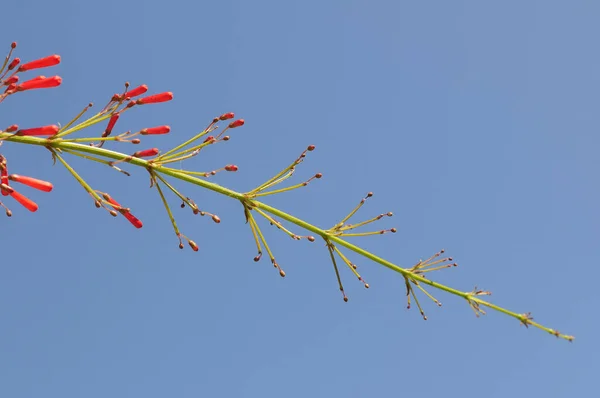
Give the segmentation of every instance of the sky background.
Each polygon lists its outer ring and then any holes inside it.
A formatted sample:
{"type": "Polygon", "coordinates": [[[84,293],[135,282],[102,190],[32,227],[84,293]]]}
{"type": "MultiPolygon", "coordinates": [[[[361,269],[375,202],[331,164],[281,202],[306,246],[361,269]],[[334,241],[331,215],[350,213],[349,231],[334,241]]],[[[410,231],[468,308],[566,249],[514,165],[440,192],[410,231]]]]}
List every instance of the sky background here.
{"type": "MultiPolygon", "coordinates": [[[[325,177],[304,189],[269,198],[266,202],[325,228],[339,221],[370,190],[376,194],[357,215],[357,221],[391,210],[395,215],[374,228],[398,227],[397,234],[352,239],[356,244],[405,267],[444,248],[461,264],[458,268],[437,273],[434,279],[467,292],[476,286],[493,291],[492,301],[517,312],[532,312],[536,321],[577,337],[573,345],[493,311],[478,320],[463,300],[432,291],[445,305],[440,308],[422,298],[429,320],[425,323],[414,308],[407,311],[402,278],[386,268],[351,254],[371,288],[366,291],[347,269],[341,269],[350,302],[343,303],[326,250],[321,243],[297,242],[263,223],[268,241],[288,276],[282,280],[267,260],[254,264],[255,247],[239,203],[193,186],[176,185],[205,209],[222,217],[219,226],[172,203],[181,230],[199,243],[201,251],[179,250],[167,216],[145,173],[130,166],[131,178],[99,165],[72,159],[73,166],[97,189],[109,192],[145,222],[141,231],[96,209],[79,184],[41,148],[4,144],[11,172],[51,180],[56,188],[50,195],[22,188],[41,208],[33,215],[8,199],[14,217],[0,219],[0,396],[13,398],[54,397],[269,397],[524,396],[565,397],[590,396],[599,372],[597,291],[600,203],[598,146],[600,3],[593,1],[430,1],[185,1],[34,1],[6,3],[2,42],[6,51],[13,40],[19,41],[17,55],[25,61],[56,53],[62,55],[62,64],[43,74],[63,76],[63,86],[11,97],[0,106],[0,125],[30,127],[68,121],[92,100],[99,107],[128,80],[132,85],[147,84],[152,92],[173,91],[173,102],[127,112],[117,126],[122,131],[169,123],[171,135],[146,139],[139,149],[125,144],[107,146],[127,153],[154,145],[166,150],[202,129],[213,117],[231,111],[247,121],[225,145],[216,145],[183,166],[206,171],[234,162],[241,171],[216,175],[212,181],[240,191],[249,190],[289,163],[310,143],[318,147],[297,170],[295,183],[321,171],[325,177]]],[[[80,134],[100,135],[102,126],[80,134]]]]}

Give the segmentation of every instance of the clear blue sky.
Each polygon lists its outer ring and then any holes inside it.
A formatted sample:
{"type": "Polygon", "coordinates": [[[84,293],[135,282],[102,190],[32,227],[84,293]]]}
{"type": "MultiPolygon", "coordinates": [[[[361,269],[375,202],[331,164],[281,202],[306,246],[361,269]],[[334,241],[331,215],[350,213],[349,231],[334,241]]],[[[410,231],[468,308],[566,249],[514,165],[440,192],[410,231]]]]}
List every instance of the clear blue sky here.
{"type": "Polygon", "coordinates": [[[219,226],[174,207],[180,226],[202,246],[200,252],[180,251],[156,192],[148,189],[147,175],[137,169],[130,179],[98,165],[73,160],[74,167],[96,188],[111,192],[146,223],[140,231],[95,209],[79,185],[41,149],[5,144],[2,149],[15,173],[49,179],[56,185],[52,194],[30,193],[41,205],[34,215],[13,204],[13,219],[1,218],[0,273],[0,396],[9,398],[58,397],[271,397],[524,396],[565,397],[590,396],[599,372],[597,300],[600,189],[598,183],[600,60],[598,48],[600,3],[592,1],[512,1],[502,2],[454,1],[198,1],[36,1],[6,3],[1,41],[6,50],[13,39],[19,42],[18,55],[25,61],[58,52],[64,62],[53,70],[64,78],[62,88],[15,96],[1,105],[0,124],[28,127],[67,121],[91,100],[100,105],[126,82],[149,85],[152,92],[173,91],[176,99],[166,105],[138,109],[120,120],[121,129],[170,124],[173,134],[145,142],[167,149],[202,128],[215,116],[231,110],[247,121],[226,145],[217,145],[185,165],[204,171],[235,162],[241,171],[216,176],[213,180],[240,191],[251,188],[294,158],[309,143],[318,147],[298,171],[298,182],[320,170],[325,177],[305,189],[267,201],[324,228],[336,222],[370,190],[376,194],[360,214],[365,217],[392,210],[396,215],[380,226],[396,226],[399,233],[355,240],[379,255],[406,267],[444,247],[461,265],[436,279],[465,291],[477,286],[493,291],[492,301],[519,312],[531,311],[536,320],[578,337],[573,345],[520,325],[517,321],[494,312],[478,320],[464,302],[440,293],[442,309],[426,302],[427,323],[414,310],[406,311],[402,278],[387,269],[353,256],[372,288],[367,291],[347,272],[343,272],[350,303],[342,302],[324,246],[295,241],[267,227],[268,238],[288,276],[282,280],[267,262],[254,263],[255,248],[238,203],[192,187],[184,189],[205,209],[217,213],[223,221],[219,226]]]}

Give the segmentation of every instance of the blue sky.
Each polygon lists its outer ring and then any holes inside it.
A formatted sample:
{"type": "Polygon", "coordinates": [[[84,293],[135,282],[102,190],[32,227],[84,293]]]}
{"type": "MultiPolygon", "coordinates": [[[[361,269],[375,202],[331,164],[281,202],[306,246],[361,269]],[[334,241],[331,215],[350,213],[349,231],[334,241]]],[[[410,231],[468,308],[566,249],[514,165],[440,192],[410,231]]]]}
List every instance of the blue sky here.
{"type": "Polygon", "coordinates": [[[95,188],[111,192],[146,223],[140,231],[95,209],[79,185],[41,149],[5,144],[2,149],[14,172],[51,180],[56,188],[51,194],[31,193],[41,209],[33,215],[13,204],[13,218],[2,218],[0,297],[0,395],[8,397],[263,397],[466,396],[588,396],[598,372],[596,294],[600,190],[598,186],[598,102],[600,59],[597,49],[599,3],[591,1],[476,2],[340,1],[88,2],[39,0],[7,4],[4,11],[9,17],[1,35],[6,50],[13,39],[19,42],[18,55],[26,61],[57,52],[63,63],[52,71],[64,77],[61,88],[15,96],[1,105],[0,125],[34,126],[68,121],[89,101],[101,105],[126,82],[149,85],[151,92],[174,91],[172,103],[135,110],[118,122],[123,130],[169,123],[172,134],[144,141],[167,150],[201,129],[216,115],[232,111],[247,121],[226,145],[215,146],[184,166],[207,171],[234,162],[241,171],[215,176],[214,181],[237,190],[248,190],[294,159],[310,143],[318,146],[296,173],[298,182],[320,170],[325,177],[306,188],[266,200],[273,205],[325,228],[337,222],[370,190],[376,194],[359,213],[365,218],[391,210],[395,215],[380,226],[397,227],[399,233],[353,240],[383,257],[406,267],[444,247],[461,266],[438,274],[436,280],[465,291],[477,286],[493,291],[492,301],[518,312],[532,312],[536,320],[577,337],[570,345],[495,312],[477,320],[465,302],[438,292],[443,308],[426,303],[427,323],[414,310],[406,311],[402,278],[387,269],[352,255],[372,289],[366,290],[347,271],[343,274],[350,301],[342,302],[324,246],[295,241],[267,227],[267,237],[288,276],[282,280],[267,262],[254,263],[255,248],[238,203],[196,188],[178,185],[204,208],[222,217],[219,226],[174,207],[179,225],[202,246],[198,253],[180,250],[155,191],[149,190],[147,176],[138,170],[129,178],[95,164],[74,160],[73,165],[95,188]]]}

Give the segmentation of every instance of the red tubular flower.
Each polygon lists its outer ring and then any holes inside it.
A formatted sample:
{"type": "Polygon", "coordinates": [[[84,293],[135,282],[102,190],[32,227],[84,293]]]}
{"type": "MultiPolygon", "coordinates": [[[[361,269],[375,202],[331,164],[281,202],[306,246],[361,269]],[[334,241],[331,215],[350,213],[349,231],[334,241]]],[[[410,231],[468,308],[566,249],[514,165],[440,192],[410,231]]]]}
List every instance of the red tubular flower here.
{"type": "Polygon", "coordinates": [[[225,120],[232,119],[234,117],[234,113],[232,112],[228,113],[226,113],[220,116],[219,119],[219,120],[223,121],[225,120]]]}
{"type": "Polygon", "coordinates": [[[137,158],[150,157],[158,155],[159,151],[159,149],[157,148],[152,148],[148,149],[135,152],[132,156],[137,158]]]}
{"type": "Polygon", "coordinates": [[[48,125],[46,126],[38,127],[34,128],[18,130],[16,134],[20,136],[49,136],[57,134],[59,130],[59,127],[55,125],[48,125]]]}
{"type": "Polygon", "coordinates": [[[10,195],[12,197],[23,206],[27,209],[32,212],[36,212],[38,209],[38,205],[33,201],[23,195],[19,193],[14,190],[11,190],[10,195]]]}
{"type": "MultiPolygon", "coordinates": [[[[119,210],[119,211],[134,227],[139,228],[137,229],[142,228],[143,224],[142,222],[127,210],[119,210]]],[[[110,203],[120,208],[122,207],[120,204],[109,196],[108,195],[104,195],[105,200],[106,200],[110,203]]]]}
{"type": "Polygon", "coordinates": [[[141,130],[141,134],[144,135],[155,135],[166,134],[170,132],[170,126],[166,125],[162,125],[164,126],[160,126],[149,128],[148,128],[141,130]]]}
{"type": "Polygon", "coordinates": [[[120,113],[114,113],[109,120],[109,122],[105,131],[105,134],[106,136],[110,134],[120,116],[120,113]]]}
{"type": "Polygon", "coordinates": [[[228,127],[230,128],[234,128],[242,126],[245,123],[244,119],[238,119],[238,120],[231,122],[228,127]]]}
{"type": "Polygon", "coordinates": [[[61,59],[59,55],[53,55],[46,57],[26,63],[21,65],[19,69],[20,72],[35,69],[48,67],[53,66],[59,64],[61,59]]]}
{"type": "Polygon", "coordinates": [[[140,105],[147,104],[165,102],[169,101],[173,99],[173,95],[172,92],[163,92],[163,93],[152,95],[138,99],[136,103],[140,105]]]}
{"type": "MultiPolygon", "coordinates": [[[[7,185],[9,184],[8,175],[6,164],[2,164],[1,166],[0,164],[0,183],[3,184],[7,185]]],[[[8,196],[9,192],[3,188],[0,190],[3,196],[8,196]]]]}
{"type": "Polygon", "coordinates": [[[16,57],[18,58],[14,58],[10,64],[9,63],[8,69],[9,71],[14,69],[20,62],[20,58],[16,57]]]}
{"type": "Polygon", "coordinates": [[[31,177],[23,176],[15,174],[8,175],[9,180],[17,182],[28,186],[41,191],[48,192],[52,191],[53,185],[49,182],[37,179],[31,177]]]}
{"type": "Polygon", "coordinates": [[[50,88],[59,86],[62,82],[62,78],[59,76],[55,76],[47,78],[41,76],[36,78],[26,81],[16,86],[17,91],[22,91],[34,89],[50,88]]]}
{"type": "Polygon", "coordinates": [[[224,169],[227,171],[232,172],[234,172],[238,170],[238,166],[234,165],[226,165],[224,169]]]}
{"type": "Polygon", "coordinates": [[[144,94],[146,91],[147,93],[148,87],[145,85],[141,85],[129,91],[124,95],[127,97],[131,98],[144,94]]]}
{"type": "Polygon", "coordinates": [[[19,81],[19,77],[18,75],[14,75],[9,78],[5,80],[4,79],[3,85],[8,86],[16,83],[19,81]]]}

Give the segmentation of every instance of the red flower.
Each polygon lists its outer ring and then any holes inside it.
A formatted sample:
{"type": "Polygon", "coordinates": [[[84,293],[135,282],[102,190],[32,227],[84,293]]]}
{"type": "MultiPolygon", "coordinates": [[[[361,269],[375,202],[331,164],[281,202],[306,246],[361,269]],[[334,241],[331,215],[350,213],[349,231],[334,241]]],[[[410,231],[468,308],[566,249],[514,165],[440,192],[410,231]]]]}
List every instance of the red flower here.
{"type": "Polygon", "coordinates": [[[163,93],[152,95],[138,99],[136,103],[140,105],[147,104],[165,102],[169,101],[173,99],[173,95],[172,92],[163,92],[163,93]]]}
{"type": "Polygon", "coordinates": [[[228,127],[230,128],[234,128],[242,126],[245,123],[244,119],[238,119],[238,120],[231,122],[228,127]]]}
{"type": "Polygon", "coordinates": [[[125,94],[126,97],[131,98],[144,94],[146,91],[147,93],[148,87],[145,85],[141,85],[129,91],[125,94]]]}
{"type": "Polygon", "coordinates": [[[105,131],[105,134],[106,136],[110,134],[120,116],[120,113],[114,113],[109,120],[109,122],[105,131]]]}
{"type": "MultiPolygon", "coordinates": [[[[8,177],[8,173],[4,158],[2,158],[3,163],[1,164],[0,165],[0,183],[8,186],[9,182],[8,177]]],[[[3,196],[8,196],[9,192],[3,188],[0,189],[0,190],[3,196]]]]}
{"type": "Polygon", "coordinates": [[[5,80],[4,79],[3,85],[10,86],[8,85],[12,85],[18,82],[19,78],[19,76],[18,75],[14,75],[9,78],[5,80]]]}
{"type": "Polygon", "coordinates": [[[47,78],[41,76],[36,78],[26,81],[16,86],[17,91],[22,91],[34,89],[50,88],[59,86],[62,82],[62,78],[59,76],[55,76],[47,78]]]}
{"type": "Polygon", "coordinates": [[[38,209],[38,205],[33,201],[11,188],[9,192],[10,196],[12,197],[23,206],[27,209],[32,212],[36,212],[38,209]]]}
{"type": "Polygon", "coordinates": [[[8,69],[9,71],[15,68],[20,62],[20,58],[14,58],[12,62],[9,64],[8,69]]]}
{"type": "Polygon", "coordinates": [[[20,136],[49,136],[57,134],[59,130],[59,127],[55,125],[47,125],[49,126],[35,127],[37,128],[24,129],[18,130],[16,134],[20,136]]]}
{"type": "Polygon", "coordinates": [[[226,113],[220,116],[219,119],[219,120],[223,121],[225,120],[232,119],[234,117],[234,113],[232,112],[228,113],[226,113]]]}
{"type": "Polygon", "coordinates": [[[143,224],[141,221],[132,214],[131,214],[129,210],[124,209],[123,210],[121,205],[116,201],[109,196],[110,195],[104,194],[106,195],[103,195],[105,200],[106,200],[113,205],[119,208],[121,208],[119,211],[134,227],[139,228],[137,229],[142,228],[143,224]]]}
{"type": "Polygon", "coordinates": [[[52,55],[47,57],[32,61],[21,65],[18,71],[26,71],[41,68],[53,66],[59,64],[61,59],[59,55],[52,55]]]}
{"type": "Polygon", "coordinates": [[[137,158],[150,157],[158,155],[159,151],[159,149],[157,148],[151,148],[144,150],[135,152],[132,156],[137,158]]]}
{"type": "Polygon", "coordinates": [[[238,166],[234,165],[226,165],[225,168],[225,170],[230,172],[234,172],[238,170],[238,166]]]}
{"type": "Polygon", "coordinates": [[[149,128],[148,128],[141,130],[141,134],[144,135],[155,135],[166,134],[170,132],[170,126],[166,125],[162,125],[164,126],[160,126],[149,128]]]}
{"type": "Polygon", "coordinates": [[[17,182],[28,186],[41,191],[48,192],[52,191],[53,185],[49,182],[37,179],[31,177],[23,176],[15,174],[8,175],[9,180],[17,182]]]}

